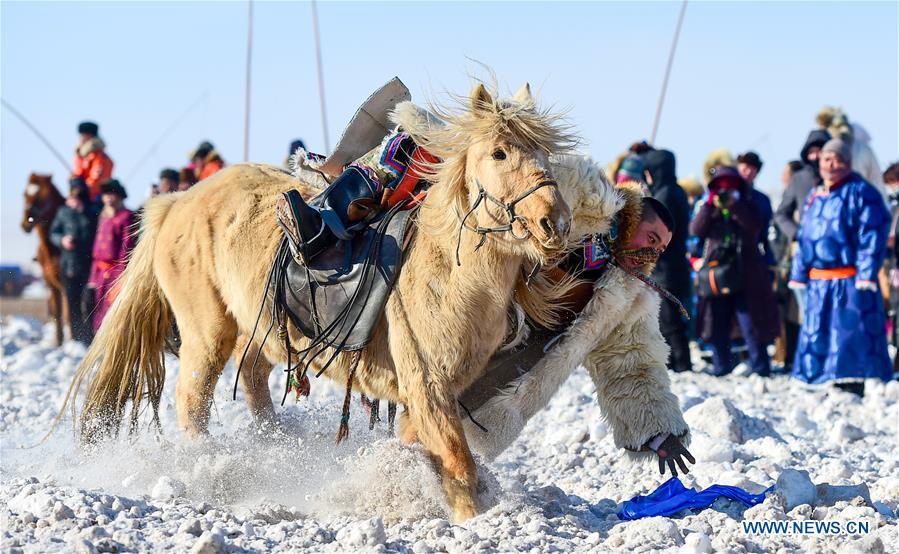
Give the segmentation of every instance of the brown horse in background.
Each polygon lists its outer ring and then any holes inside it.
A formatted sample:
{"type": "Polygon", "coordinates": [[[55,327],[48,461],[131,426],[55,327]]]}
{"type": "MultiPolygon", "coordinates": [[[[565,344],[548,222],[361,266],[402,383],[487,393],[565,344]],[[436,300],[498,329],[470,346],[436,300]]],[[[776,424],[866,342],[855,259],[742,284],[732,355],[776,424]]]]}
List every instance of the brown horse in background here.
{"type": "Polygon", "coordinates": [[[48,304],[49,315],[55,321],[57,345],[61,345],[64,338],[63,330],[64,316],[68,314],[64,307],[64,290],[60,272],[60,253],[58,248],[52,244],[50,237],[50,229],[58,209],[65,203],[65,199],[52,182],[51,175],[31,173],[24,194],[24,211],[21,226],[26,233],[36,230],[39,243],[35,259],[41,267],[44,279],[49,291],[48,304]]]}

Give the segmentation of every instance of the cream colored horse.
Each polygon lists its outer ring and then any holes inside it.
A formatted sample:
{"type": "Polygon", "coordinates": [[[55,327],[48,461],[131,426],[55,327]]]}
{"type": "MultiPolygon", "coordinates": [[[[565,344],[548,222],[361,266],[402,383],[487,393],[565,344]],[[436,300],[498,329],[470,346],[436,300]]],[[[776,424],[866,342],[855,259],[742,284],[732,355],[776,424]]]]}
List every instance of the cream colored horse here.
{"type": "MultiPolygon", "coordinates": [[[[406,254],[403,268],[352,385],[370,397],[390,400],[406,406],[400,433],[408,440],[418,439],[436,462],[455,521],[476,515],[476,470],[457,411],[456,395],[482,374],[487,361],[507,333],[507,316],[517,279],[536,262],[545,262],[565,249],[571,215],[550,174],[548,155],[568,148],[573,141],[555,117],[536,108],[527,84],[510,100],[498,100],[479,84],[461,110],[439,114],[447,125],[409,129],[417,142],[443,161],[434,167],[433,184],[417,216],[418,230],[406,254]],[[511,231],[490,233],[482,248],[473,227],[501,227],[510,222],[508,213],[495,203],[480,201],[461,233],[460,266],[456,262],[457,237],[464,214],[479,201],[479,188],[505,204],[519,198],[511,231]]],[[[85,379],[89,384],[80,420],[82,440],[91,444],[117,431],[130,400],[132,429],[138,423],[138,408],[148,399],[156,415],[164,381],[163,346],[174,317],[181,332],[181,367],[175,388],[178,424],[192,434],[206,433],[213,390],[239,334],[248,335],[253,328],[269,269],[282,236],[273,214],[280,193],[296,187],[308,198],[317,191],[308,184],[321,178],[307,169],[296,177],[270,166],[247,164],[228,167],[186,192],[157,198],[147,203],[140,241],[124,274],[122,290],[85,357],[69,392],[72,397],[85,379]]],[[[242,371],[241,378],[253,412],[263,417],[273,413],[266,371],[242,371]]],[[[343,352],[325,374],[343,385],[348,381],[351,355],[343,352]]],[[[261,352],[270,364],[288,359],[282,340],[266,342],[261,352]]],[[[309,342],[291,327],[291,340],[301,348],[309,342]]]]}

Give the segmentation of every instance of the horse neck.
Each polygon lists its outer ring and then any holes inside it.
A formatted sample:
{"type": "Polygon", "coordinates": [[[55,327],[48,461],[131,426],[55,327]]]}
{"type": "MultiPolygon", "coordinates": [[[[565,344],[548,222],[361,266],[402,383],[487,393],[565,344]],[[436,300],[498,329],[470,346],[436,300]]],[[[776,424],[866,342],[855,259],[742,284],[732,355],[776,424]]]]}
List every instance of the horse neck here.
{"type": "Polygon", "coordinates": [[[524,257],[503,251],[498,244],[497,237],[488,236],[482,247],[477,248],[481,238],[479,234],[463,229],[460,240],[458,216],[454,210],[445,207],[452,205],[447,199],[447,188],[436,183],[431,188],[423,206],[420,217],[425,228],[416,238],[416,246],[410,254],[413,259],[418,256],[419,260],[410,260],[412,267],[426,267],[430,269],[429,279],[441,284],[445,293],[442,302],[454,306],[469,306],[463,313],[471,313],[474,318],[487,321],[494,317],[505,316],[524,257]],[[428,231],[429,218],[442,218],[438,232],[428,231]],[[470,306],[477,306],[477,310],[471,310],[470,306]]]}

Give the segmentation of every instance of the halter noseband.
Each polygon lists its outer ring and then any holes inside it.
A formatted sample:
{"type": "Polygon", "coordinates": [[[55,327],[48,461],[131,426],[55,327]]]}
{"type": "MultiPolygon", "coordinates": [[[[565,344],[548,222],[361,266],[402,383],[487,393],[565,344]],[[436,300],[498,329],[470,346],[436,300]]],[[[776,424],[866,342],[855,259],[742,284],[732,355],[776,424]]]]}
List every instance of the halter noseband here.
{"type": "Polygon", "coordinates": [[[519,203],[538,190],[545,187],[559,187],[554,180],[545,180],[523,192],[509,202],[504,202],[490,194],[484,189],[479,180],[475,178],[475,183],[478,189],[478,194],[477,198],[461,221],[458,234],[456,253],[457,266],[461,266],[460,253],[462,230],[467,229],[481,236],[474,250],[477,251],[486,241],[488,233],[509,232],[517,240],[526,240],[531,234],[525,218],[515,213],[515,206],[519,203]],[[491,227],[484,227],[480,226],[472,227],[466,225],[467,220],[484,200],[494,203],[504,211],[509,219],[507,224],[491,227]],[[522,237],[515,234],[513,224],[517,220],[525,227],[525,233],[522,237]]]}

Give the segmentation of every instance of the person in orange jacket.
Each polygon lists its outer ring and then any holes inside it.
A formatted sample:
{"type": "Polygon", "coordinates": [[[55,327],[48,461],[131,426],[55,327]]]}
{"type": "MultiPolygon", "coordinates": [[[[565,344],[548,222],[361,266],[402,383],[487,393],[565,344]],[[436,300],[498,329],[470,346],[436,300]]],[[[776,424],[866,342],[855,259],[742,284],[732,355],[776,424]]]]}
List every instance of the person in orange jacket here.
{"type": "Polygon", "coordinates": [[[82,178],[87,185],[91,202],[98,202],[101,184],[111,179],[114,163],[105,151],[105,144],[98,136],[99,127],[96,123],[89,121],[79,123],[78,130],[80,138],[75,151],[74,166],[72,178],[82,178]]]}
{"type": "Polygon", "coordinates": [[[225,162],[218,153],[210,142],[204,140],[191,155],[191,159],[194,165],[194,170],[197,180],[200,181],[214,174],[225,166],[225,162]]]}

